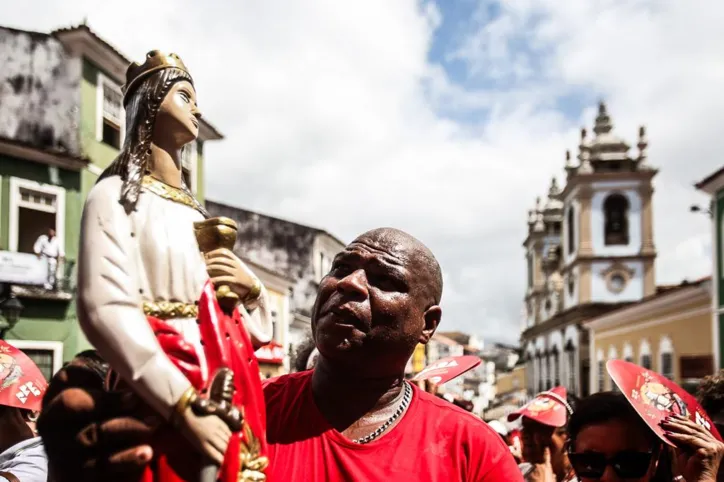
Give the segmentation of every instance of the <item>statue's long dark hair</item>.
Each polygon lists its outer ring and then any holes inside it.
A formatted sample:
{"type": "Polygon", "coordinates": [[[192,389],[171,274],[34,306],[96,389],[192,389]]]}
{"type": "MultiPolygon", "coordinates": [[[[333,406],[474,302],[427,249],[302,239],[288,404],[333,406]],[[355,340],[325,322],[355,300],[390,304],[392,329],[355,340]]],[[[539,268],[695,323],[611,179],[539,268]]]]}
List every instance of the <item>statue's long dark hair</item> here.
{"type": "MultiPolygon", "coordinates": [[[[110,176],[119,175],[123,181],[120,196],[120,201],[128,213],[133,211],[137,203],[143,177],[149,170],[149,164],[154,127],[158,111],[164,99],[173,85],[177,82],[185,80],[192,83],[192,79],[188,73],[182,70],[174,68],[167,68],[154,73],[142,81],[138,87],[132,92],[125,108],[126,114],[126,126],[125,141],[119,154],[116,158],[104,171],[99,178],[98,182],[110,176]]],[[[196,200],[190,190],[182,179],[184,191],[196,200]]],[[[202,206],[197,202],[197,208],[205,214],[202,206]]]]}

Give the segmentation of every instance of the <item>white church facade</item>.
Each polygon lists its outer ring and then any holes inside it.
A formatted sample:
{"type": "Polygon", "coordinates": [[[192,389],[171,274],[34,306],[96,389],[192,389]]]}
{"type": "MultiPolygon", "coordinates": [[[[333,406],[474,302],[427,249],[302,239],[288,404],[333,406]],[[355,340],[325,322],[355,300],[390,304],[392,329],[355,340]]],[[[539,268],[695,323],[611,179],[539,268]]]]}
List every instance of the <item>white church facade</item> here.
{"type": "Polygon", "coordinates": [[[652,182],[657,172],[647,161],[647,141],[644,127],[640,128],[635,156],[626,141],[614,134],[612,122],[605,105],[601,102],[591,136],[582,128],[576,163],[566,152],[566,179],[563,187],[553,178],[545,202],[539,199],[528,217],[528,234],[523,244],[527,261],[528,281],[524,302],[525,324],[521,337],[526,363],[529,392],[536,392],[564,384],[570,392],[583,396],[590,393],[590,360],[588,335],[583,323],[613,310],[641,300],[656,293],[654,265],[656,256],[653,234],[652,200],[653,190],[652,182]]]}

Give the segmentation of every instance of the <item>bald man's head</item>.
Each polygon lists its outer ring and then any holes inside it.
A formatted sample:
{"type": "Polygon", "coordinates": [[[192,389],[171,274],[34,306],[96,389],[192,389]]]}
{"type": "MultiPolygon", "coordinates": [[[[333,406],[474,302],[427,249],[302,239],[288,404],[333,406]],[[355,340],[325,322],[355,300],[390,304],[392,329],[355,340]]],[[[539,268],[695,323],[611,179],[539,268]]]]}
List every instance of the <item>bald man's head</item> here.
{"type": "Polygon", "coordinates": [[[382,249],[391,251],[405,263],[418,283],[424,298],[421,301],[429,306],[439,304],[441,300],[443,285],[442,273],[439,263],[429,248],[416,238],[409,234],[398,229],[385,227],[368,231],[357,237],[349,246],[359,243],[377,245],[382,249]]]}
{"type": "Polygon", "coordinates": [[[330,272],[321,280],[311,320],[315,343],[322,356],[319,361],[323,366],[334,361],[336,367],[344,366],[345,376],[361,375],[375,377],[396,376],[404,372],[406,364],[418,344],[428,342],[439,325],[442,314],[439,304],[442,291],[442,277],[439,264],[429,249],[417,239],[397,229],[381,228],[361,234],[335,257],[330,272]]]}

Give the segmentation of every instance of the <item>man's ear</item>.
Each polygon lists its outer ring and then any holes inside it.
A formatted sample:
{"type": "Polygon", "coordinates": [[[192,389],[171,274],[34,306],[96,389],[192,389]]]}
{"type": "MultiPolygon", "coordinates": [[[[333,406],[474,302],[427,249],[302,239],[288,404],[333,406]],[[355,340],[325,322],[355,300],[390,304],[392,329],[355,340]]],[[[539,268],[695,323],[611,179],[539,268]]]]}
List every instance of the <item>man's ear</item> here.
{"type": "Polygon", "coordinates": [[[439,305],[433,305],[424,312],[424,322],[425,324],[420,337],[419,342],[422,344],[426,344],[433,335],[441,320],[442,311],[439,305]]]}

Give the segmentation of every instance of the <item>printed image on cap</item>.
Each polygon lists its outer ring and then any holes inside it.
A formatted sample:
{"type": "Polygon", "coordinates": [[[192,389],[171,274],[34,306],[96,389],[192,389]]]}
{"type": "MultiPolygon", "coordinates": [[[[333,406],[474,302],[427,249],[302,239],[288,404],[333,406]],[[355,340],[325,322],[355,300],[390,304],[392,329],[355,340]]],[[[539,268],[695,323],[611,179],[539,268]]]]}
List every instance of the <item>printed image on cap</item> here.
{"type": "Polygon", "coordinates": [[[41,407],[42,397],[47,387],[47,382],[38,368],[30,358],[21,351],[3,340],[0,340],[0,405],[8,406],[35,411],[39,411],[41,407]]]}
{"type": "Polygon", "coordinates": [[[620,360],[609,360],[606,365],[608,373],[629,402],[644,421],[660,439],[670,445],[675,446],[665,435],[665,430],[659,425],[666,417],[675,414],[686,417],[710,431],[717,439],[722,440],[721,436],[711,420],[694,397],[672,381],[657,373],[639,366],[633,363],[620,360]]]}
{"type": "Polygon", "coordinates": [[[508,421],[511,422],[516,420],[521,417],[525,417],[545,425],[556,427],[562,427],[566,425],[568,416],[570,409],[567,402],[567,389],[561,385],[548,391],[541,392],[530,402],[518,410],[508,415],[508,421]]]}

